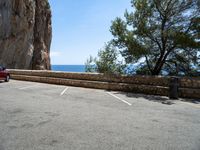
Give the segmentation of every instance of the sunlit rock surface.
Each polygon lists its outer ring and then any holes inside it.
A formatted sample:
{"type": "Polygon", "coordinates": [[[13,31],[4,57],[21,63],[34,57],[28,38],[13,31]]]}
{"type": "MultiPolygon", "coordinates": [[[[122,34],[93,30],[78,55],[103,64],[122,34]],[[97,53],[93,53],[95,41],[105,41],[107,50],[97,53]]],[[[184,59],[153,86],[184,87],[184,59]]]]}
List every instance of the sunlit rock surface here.
{"type": "Polygon", "coordinates": [[[50,47],[52,35],[51,18],[51,11],[47,0],[0,0],[0,64],[6,66],[7,68],[26,69],[40,69],[44,70],[45,69],[49,70],[51,68],[50,63],[50,47]]]}

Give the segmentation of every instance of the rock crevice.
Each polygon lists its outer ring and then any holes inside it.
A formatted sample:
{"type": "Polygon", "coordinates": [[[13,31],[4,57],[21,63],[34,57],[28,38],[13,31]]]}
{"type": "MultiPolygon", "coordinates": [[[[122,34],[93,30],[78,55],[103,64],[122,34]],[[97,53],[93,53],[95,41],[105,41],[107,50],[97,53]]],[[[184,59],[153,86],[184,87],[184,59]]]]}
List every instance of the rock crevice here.
{"type": "Polygon", "coordinates": [[[51,11],[47,0],[0,0],[0,64],[6,66],[7,68],[26,69],[47,70],[51,69],[50,62],[50,47],[52,35],[51,18],[51,11]]]}

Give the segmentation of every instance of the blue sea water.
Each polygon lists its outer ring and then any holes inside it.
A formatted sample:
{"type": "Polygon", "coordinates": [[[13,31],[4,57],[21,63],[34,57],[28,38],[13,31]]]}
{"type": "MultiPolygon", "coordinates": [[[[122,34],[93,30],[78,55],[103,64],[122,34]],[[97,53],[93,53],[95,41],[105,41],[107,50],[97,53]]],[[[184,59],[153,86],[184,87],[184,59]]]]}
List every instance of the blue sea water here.
{"type": "Polygon", "coordinates": [[[52,65],[51,68],[52,66],[52,71],[56,71],[71,72],[85,72],[85,65],[52,65]]]}

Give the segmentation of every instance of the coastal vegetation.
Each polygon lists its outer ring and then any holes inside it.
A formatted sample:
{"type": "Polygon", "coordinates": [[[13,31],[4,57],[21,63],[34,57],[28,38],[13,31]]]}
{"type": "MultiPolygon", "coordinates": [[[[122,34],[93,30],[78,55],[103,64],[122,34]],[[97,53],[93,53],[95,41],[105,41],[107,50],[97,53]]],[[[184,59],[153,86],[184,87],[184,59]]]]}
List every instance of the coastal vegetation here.
{"type": "Polygon", "coordinates": [[[117,49],[113,45],[110,41],[109,43],[105,44],[104,48],[100,50],[99,49],[98,56],[94,58],[91,55],[87,60],[85,64],[86,68],[86,72],[96,72],[108,74],[125,74],[125,69],[127,66],[123,61],[119,61],[118,59],[120,55],[120,54],[117,49]]]}
{"type": "Polygon", "coordinates": [[[158,0],[132,0],[131,3],[133,10],[131,13],[127,9],[124,14],[124,18],[117,17],[112,23],[110,30],[113,36],[113,38],[109,45],[105,46],[105,48],[99,51],[97,58],[90,57],[86,63],[86,71],[91,72],[95,71],[103,73],[120,74],[128,73],[125,70],[126,66],[136,65],[131,72],[135,74],[150,75],[173,75],[194,76],[198,76],[200,72],[200,2],[197,0],[166,0],[162,1],[158,0]],[[119,62],[118,59],[118,55],[122,55],[125,63],[119,62]]]}

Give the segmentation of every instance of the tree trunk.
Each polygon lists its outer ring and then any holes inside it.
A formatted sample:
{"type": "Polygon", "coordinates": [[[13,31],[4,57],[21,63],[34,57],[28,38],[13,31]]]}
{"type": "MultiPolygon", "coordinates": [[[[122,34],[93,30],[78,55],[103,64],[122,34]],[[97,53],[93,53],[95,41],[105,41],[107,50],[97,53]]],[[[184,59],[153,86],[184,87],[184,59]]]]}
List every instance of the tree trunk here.
{"type": "Polygon", "coordinates": [[[163,60],[158,62],[156,66],[154,68],[152,72],[152,75],[159,75],[161,71],[166,59],[164,57],[163,60]]]}

